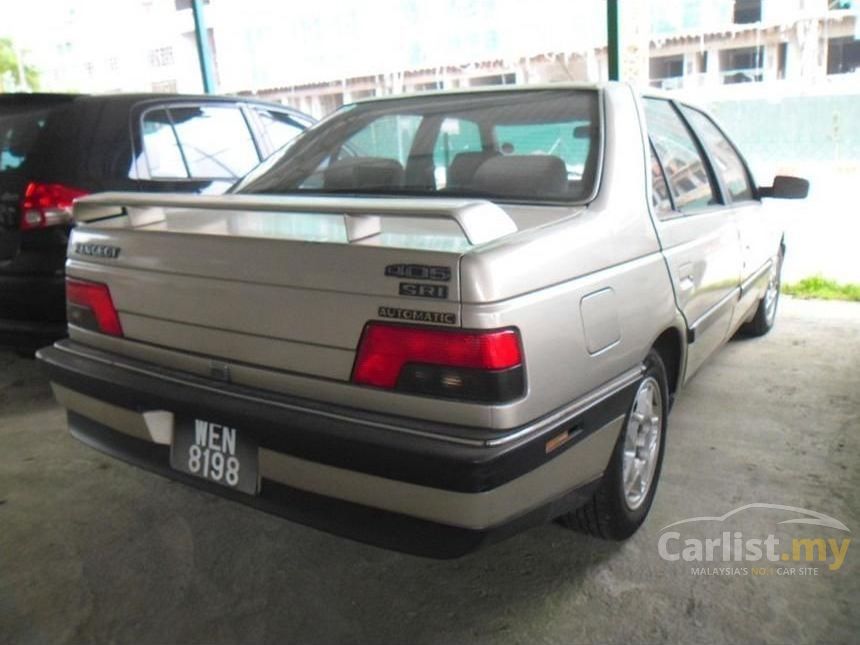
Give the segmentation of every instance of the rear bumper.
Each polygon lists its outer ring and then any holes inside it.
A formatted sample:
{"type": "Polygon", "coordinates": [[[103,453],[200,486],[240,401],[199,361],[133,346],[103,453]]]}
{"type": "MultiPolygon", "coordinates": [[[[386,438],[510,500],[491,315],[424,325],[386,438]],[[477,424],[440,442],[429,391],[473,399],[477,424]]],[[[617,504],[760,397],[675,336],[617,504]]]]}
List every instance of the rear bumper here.
{"type": "Polygon", "coordinates": [[[309,402],[179,374],[98,353],[66,340],[39,352],[59,401],[68,409],[70,429],[78,439],[115,456],[226,497],[354,539],[423,555],[456,556],[485,542],[557,516],[584,502],[607,463],[637,383],[625,386],[564,424],[498,444],[458,442],[448,435],[406,425],[407,420],[315,405],[309,402]],[[260,495],[245,495],[172,470],[168,465],[173,419],[177,414],[216,419],[254,437],[259,446],[260,495]],[[571,439],[548,454],[547,441],[568,431],[571,439]]]}
{"type": "Polygon", "coordinates": [[[596,488],[597,481],[590,483],[500,526],[482,530],[466,529],[412,517],[306,491],[263,478],[260,494],[249,496],[174,470],[169,465],[169,447],[134,438],[70,412],[69,419],[71,434],[87,445],[119,459],[197,488],[313,528],[368,544],[420,556],[436,558],[457,558],[485,545],[497,542],[530,527],[545,523],[570,509],[584,504],[596,488]]]}

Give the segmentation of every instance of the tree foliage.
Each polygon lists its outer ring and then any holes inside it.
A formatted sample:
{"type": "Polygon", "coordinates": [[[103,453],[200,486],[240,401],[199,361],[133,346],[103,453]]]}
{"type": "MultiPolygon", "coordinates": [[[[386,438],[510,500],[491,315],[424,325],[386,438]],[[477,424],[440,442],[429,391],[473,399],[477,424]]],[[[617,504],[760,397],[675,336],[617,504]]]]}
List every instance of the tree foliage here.
{"type": "Polygon", "coordinates": [[[33,91],[37,90],[39,86],[39,75],[37,70],[31,66],[25,64],[19,67],[18,53],[9,38],[0,38],[0,92],[7,91],[18,91],[26,89],[33,91]],[[25,83],[21,82],[20,73],[22,67],[25,83]]]}

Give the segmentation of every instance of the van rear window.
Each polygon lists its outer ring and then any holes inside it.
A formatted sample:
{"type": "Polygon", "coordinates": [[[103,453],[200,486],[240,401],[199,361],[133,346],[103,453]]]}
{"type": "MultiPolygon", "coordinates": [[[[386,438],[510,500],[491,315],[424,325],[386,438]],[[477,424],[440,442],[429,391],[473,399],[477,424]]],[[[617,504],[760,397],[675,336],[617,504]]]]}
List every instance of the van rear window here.
{"type": "Polygon", "coordinates": [[[50,110],[45,109],[36,111],[18,112],[7,114],[0,113],[0,173],[18,170],[23,165],[38,140],[50,110]]]}

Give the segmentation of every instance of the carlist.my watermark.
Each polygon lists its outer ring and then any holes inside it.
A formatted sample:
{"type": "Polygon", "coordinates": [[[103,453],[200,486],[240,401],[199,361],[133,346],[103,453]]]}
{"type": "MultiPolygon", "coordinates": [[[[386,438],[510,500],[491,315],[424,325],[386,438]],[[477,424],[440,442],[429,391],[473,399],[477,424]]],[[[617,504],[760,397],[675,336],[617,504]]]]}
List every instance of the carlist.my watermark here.
{"type": "Polygon", "coordinates": [[[690,563],[690,574],[703,576],[724,575],[789,576],[810,576],[839,571],[845,562],[851,541],[845,534],[851,531],[843,522],[819,512],[799,507],[765,503],[752,503],[734,509],[720,516],[707,516],[687,518],[670,524],[661,529],[657,544],[658,553],[665,561],[690,563]],[[751,533],[744,530],[740,523],[745,512],[789,514],[794,516],[775,522],[770,532],[751,533]],[[813,535],[788,536],[784,535],[790,524],[816,527],[813,535]]]}

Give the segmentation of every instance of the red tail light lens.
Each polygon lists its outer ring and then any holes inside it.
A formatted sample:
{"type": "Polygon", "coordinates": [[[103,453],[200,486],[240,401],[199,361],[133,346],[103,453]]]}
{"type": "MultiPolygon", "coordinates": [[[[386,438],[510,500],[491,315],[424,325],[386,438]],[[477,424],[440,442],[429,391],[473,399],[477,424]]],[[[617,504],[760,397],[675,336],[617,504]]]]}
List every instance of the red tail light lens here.
{"type": "Polygon", "coordinates": [[[123,333],[117,310],[114,306],[108,286],[104,284],[71,278],[66,278],[67,315],[69,323],[106,334],[121,337],[123,333]]]}
{"type": "Polygon", "coordinates": [[[478,400],[500,400],[514,398],[522,393],[522,357],[518,331],[511,329],[484,331],[454,331],[378,323],[371,323],[366,326],[360,342],[352,378],[354,383],[382,388],[403,390],[426,394],[478,400]]]}
{"type": "Polygon", "coordinates": [[[29,182],[26,187],[22,203],[22,214],[20,222],[20,230],[27,230],[38,229],[67,223],[71,221],[72,206],[75,199],[87,195],[86,191],[54,183],[29,182]]]}

